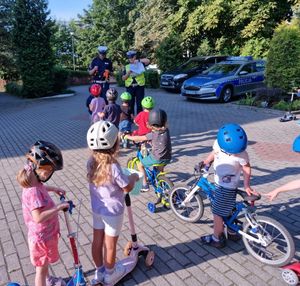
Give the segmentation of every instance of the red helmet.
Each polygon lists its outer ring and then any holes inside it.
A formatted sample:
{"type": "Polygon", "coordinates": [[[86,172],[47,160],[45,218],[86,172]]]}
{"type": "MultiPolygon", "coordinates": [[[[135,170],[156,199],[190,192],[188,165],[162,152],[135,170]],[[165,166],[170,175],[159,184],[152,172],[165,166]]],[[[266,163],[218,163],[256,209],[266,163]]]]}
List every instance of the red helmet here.
{"type": "Polygon", "coordinates": [[[101,89],[102,89],[100,85],[98,84],[92,84],[89,89],[90,93],[94,96],[96,97],[100,95],[101,93],[101,89]]]}

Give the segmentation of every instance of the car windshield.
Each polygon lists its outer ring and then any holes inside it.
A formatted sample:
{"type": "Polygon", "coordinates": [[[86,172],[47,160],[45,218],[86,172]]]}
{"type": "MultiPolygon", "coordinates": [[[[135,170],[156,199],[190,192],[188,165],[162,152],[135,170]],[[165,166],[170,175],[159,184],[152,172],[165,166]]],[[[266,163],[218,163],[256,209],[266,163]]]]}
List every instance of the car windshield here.
{"type": "Polygon", "coordinates": [[[209,75],[232,75],[237,71],[240,66],[240,64],[216,64],[207,70],[202,73],[202,74],[209,75]]]}
{"type": "Polygon", "coordinates": [[[186,72],[191,70],[196,69],[204,62],[200,60],[191,60],[187,62],[181,66],[179,68],[181,72],[186,72]]]}

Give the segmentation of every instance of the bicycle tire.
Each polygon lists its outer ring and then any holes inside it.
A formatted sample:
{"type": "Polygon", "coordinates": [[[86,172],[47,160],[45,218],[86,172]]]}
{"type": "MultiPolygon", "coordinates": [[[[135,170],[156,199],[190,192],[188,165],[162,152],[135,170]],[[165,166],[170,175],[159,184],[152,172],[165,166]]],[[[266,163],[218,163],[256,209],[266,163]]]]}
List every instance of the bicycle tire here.
{"type": "Polygon", "coordinates": [[[126,165],[128,169],[133,169],[137,171],[139,171],[137,164],[137,162],[140,160],[136,157],[131,157],[131,158],[127,160],[127,165],[126,165]]]}
{"type": "Polygon", "coordinates": [[[182,220],[186,222],[194,223],[198,221],[202,218],[204,211],[204,207],[203,200],[200,195],[196,193],[189,204],[190,205],[188,205],[184,207],[180,207],[180,203],[185,199],[189,190],[189,188],[185,186],[178,186],[174,188],[173,188],[170,194],[170,206],[175,215],[182,220]],[[191,204],[194,203],[195,207],[193,208],[191,204]],[[188,215],[193,214],[190,216],[188,215]],[[195,210],[195,212],[192,211],[195,210]]]}
{"type": "MultiPolygon", "coordinates": [[[[294,256],[295,252],[295,245],[292,237],[286,228],[281,224],[275,220],[271,218],[263,216],[257,216],[256,219],[257,223],[262,226],[260,233],[264,232],[269,234],[269,236],[265,236],[269,239],[272,238],[269,244],[265,247],[250,240],[243,236],[243,242],[249,254],[259,261],[265,264],[272,266],[280,267],[286,265],[291,261],[294,256]],[[272,259],[274,254],[270,252],[273,249],[280,253],[286,249],[285,254],[275,260],[272,259]],[[273,227],[272,236],[270,236],[270,231],[271,231],[270,227],[273,227]],[[275,238],[279,243],[279,244],[275,246],[275,238]],[[282,245],[285,240],[286,246],[282,245]],[[281,241],[283,237],[284,241],[281,241]],[[257,252],[254,250],[257,249],[257,252]],[[270,258],[267,256],[271,256],[270,258]],[[277,230],[277,232],[274,231],[277,230]]],[[[243,231],[248,234],[252,236],[257,237],[255,233],[251,232],[252,227],[247,220],[243,225],[243,231]]]]}
{"type": "MultiPolygon", "coordinates": [[[[170,208],[169,198],[170,192],[174,186],[173,182],[168,178],[165,176],[159,176],[158,174],[157,181],[157,187],[159,187],[163,190],[162,197],[162,203],[166,208],[170,208]]],[[[160,195],[159,193],[158,195],[160,195]]]]}

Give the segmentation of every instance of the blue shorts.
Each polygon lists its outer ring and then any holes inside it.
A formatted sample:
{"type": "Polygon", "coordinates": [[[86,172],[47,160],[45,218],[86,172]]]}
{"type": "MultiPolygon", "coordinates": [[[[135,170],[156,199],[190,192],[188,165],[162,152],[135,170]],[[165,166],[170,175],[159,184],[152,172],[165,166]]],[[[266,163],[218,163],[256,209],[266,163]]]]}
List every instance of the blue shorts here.
{"type": "Polygon", "coordinates": [[[216,188],[214,192],[214,201],[212,204],[212,213],[219,216],[223,217],[227,217],[231,214],[236,202],[236,190],[227,189],[217,185],[216,186],[215,184],[216,188]]]}
{"type": "Polygon", "coordinates": [[[148,168],[154,165],[159,164],[167,164],[171,161],[169,160],[159,160],[155,159],[151,153],[146,157],[145,157],[141,160],[141,164],[142,163],[144,167],[148,167],[148,168]]]}
{"type": "Polygon", "coordinates": [[[119,131],[122,132],[131,132],[131,128],[132,122],[131,122],[128,120],[124,120],[120,122],[119,125],[119,131]]]}

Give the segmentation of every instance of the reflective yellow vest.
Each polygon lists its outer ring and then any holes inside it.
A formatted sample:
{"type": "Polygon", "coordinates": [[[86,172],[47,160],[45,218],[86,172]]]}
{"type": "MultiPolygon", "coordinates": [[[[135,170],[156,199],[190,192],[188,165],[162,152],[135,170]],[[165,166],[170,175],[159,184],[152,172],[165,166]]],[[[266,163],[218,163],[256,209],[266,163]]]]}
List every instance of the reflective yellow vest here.
{"type": "MultiPolygon", "coordinates": [[[[144,86],[145,84],[145,78],[144,73],[141,74],[136,76],[135,79],[138,85],[140,86],[144,86]]],[[[132,78],[131,75],[125,80],[125,86],[128,87],[132,84],[133,80],[133,76],[132,78]]],[[[129,64],[125,66],[126,73],[130,70],[130,66],[129,64]]]]}

